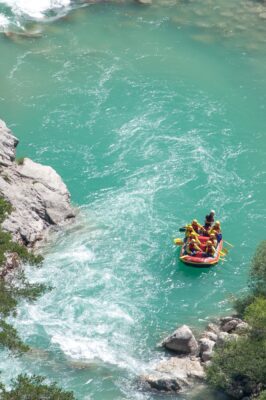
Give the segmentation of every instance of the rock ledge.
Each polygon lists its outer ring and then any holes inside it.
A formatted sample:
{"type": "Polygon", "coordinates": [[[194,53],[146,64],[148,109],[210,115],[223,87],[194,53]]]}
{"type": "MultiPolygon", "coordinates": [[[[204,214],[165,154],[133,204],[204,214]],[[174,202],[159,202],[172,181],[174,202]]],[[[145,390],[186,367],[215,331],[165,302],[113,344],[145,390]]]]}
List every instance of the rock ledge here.
{"type": "Polygon", "coordinates": [[[12,204],[13,210],[2,224],[2,228],[12,234],[13,240],[30,247],[32,247],[44,237],[44,233],[51,227],[61,225],[73,218],[76,214],[70,204],[70,195],[65,184],[53,168],[36,163],[27,158],[23,159],[18,164],[15,160],[16,154],[16,147],[20,141],[13,135],[4,122],[0,120],[0,196],[12,204]]]}

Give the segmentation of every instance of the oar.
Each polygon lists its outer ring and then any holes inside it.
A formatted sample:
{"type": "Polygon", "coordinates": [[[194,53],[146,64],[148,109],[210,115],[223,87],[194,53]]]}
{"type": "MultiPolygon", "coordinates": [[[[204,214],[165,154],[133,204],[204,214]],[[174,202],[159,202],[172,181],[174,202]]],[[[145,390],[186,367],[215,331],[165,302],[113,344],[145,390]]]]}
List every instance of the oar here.
{"type": "Polygon", "coordinates": [[[178,257],[181,259],[187,258],[187,255],[183,255],[185,256],[178,257]]]}
{"type": "Polygon", "coordinates": [[[228,250],[226,249],[223,250],[225,251],[220,251],[220,255],[222,256],[226,256],[228,254],[228,250]]]}
{"type": "Polygon", "coordinates": [[[228,242],[224,240],[223,241],[231,247],[234,247],[234,245],[233,245],[228,242]]]}
{"type": "Polygon", "coordinates": [[[180,229],[179,227],[179,232],[185,232],[186,231],[186,227],[181,227],[180,229]]]}
{"type": "Polygon", "coordinates": [[[184,243],[182,239],[180,238],[176,238],[173,240],[175,245],[183,245],[184,243]]]}

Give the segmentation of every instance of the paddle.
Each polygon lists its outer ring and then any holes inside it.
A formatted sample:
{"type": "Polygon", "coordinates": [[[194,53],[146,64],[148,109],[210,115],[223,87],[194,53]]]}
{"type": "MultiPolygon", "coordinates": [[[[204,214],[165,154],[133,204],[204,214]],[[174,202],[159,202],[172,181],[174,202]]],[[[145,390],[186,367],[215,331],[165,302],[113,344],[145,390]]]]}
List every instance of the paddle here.
{"type": "Polygon", "coordinates": [[[185,232],[186,230],[186,228],[185,227],[181,227],[180,229],[179,227],[179,232],[185,232]]]}
{"type": "Polygon", "coordinates": [[[222,256],[226,256],[228,254],[228,250],[227,249],[223,249],[223,251],[220,251],[220,255],[222,256]]]}
{"type": "Polygon", "coordinates": [[[234,247],[234,245],[233,245],[228,242],[224,240],[223,241],[231,247],[234,247]]]}
{"type": "Polygon", "coordinates": [[[174,244],[179,246],[184,244],[183,240],[180,238],[176,238],[172,241],[174,241],[174,244]]]}

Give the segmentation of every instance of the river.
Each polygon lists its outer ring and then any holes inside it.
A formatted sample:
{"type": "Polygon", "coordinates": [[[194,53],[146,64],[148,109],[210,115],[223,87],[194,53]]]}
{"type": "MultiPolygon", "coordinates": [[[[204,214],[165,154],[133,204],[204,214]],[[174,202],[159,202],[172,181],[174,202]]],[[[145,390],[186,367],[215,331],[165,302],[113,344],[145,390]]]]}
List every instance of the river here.
{"type": "MultiPolygon", "coordinates": [[[[42,374],[69,390],[73,390],[78,400],[145,400],[158,399],[158,395],[142,391],[136,382],[139,374],[152,370],[154,364],[165,356],[157,343],[179,325],[186,323],[198,331],[213,317],[231,312],[232,297],[246,291],[250,257],[265,233],[265,176],[266,24],[266,6],[260,3],[240,0],[166,1],[155,0],[151,6],[143,6],[130,1],[97,2],[85,5],[80,2],[41,0],[0,0],[0,84],[0,116],[21,140],[17,154],[54,167],[66,182],[79,213],[76,222],[64,231],[53,235],[44,250],[46,256],[43,268],[25,267],[31,282],[42,282],[54,288],[34,303],[20,303],[17,317],[11,320],[26,343],[33,348],[31,353],[20,358],[10,358],[6,351],[1,351],[0,367],[2,380],[6,382],[20,372],[42,374]],[[225,261],[212,269],[200,270],[187,267],[178,260],[178,249],[173,246],[172,239],[180,235],[178,228],[195,217],[202,221],[209,209],[214,209],[221,222],[225,239],[234,245],[225,261]]],[[[192,398],[190,394],[173,398],[192,398]]]]}

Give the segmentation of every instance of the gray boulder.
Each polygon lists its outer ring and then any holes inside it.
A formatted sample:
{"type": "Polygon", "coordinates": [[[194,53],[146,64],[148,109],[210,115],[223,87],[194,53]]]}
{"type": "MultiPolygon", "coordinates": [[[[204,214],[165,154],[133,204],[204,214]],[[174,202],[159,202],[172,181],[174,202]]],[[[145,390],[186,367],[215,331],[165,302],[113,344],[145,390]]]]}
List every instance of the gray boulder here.
{"type": "Polygon", "coordinates": [[[174,332],[174,333],[163,340],[162,345],[163,346],[168,349],[177,352],[181,354],[196,354],[198,351],[198,344],[192,332],[188,326],[184,325],[183,325],[174,332]]]}
{"type": "Polygon", "coordinates": [[[205,373],[199,358],[195,357],[172,357],[168,359],[160,362],[155,366],[155,370],[153,374],[143,376],[142,381],[151,388],[159,391],[172,392],[177,392],[182,390],[194,384],[195,380],[203,380],[205,377],[205,373]]]}
{"type": "Polygon", "coordinates": [[[207,351],[213,351],[214,345],[215,347],[215,342],[207,338],[201,338],[199,341],[200,350],[200,354],[207,351]]]}
{"type": "Polygon", "coordinates": [[[75,216],[74,211],[70,204],[70,195],[63,181],[53,168],[36,163],[26,157],[19,164],[15,162],[16,147],[19,141],[14,137],[6,126],[4,122],[0,121],[0,196],[4,198],[11,203],[13,210],[10,215],[6,218],[2,224],[2,228],[12,234],[14,240],[29,246],[33,246],[37,241],[42,239],[48,228],[64,224],[75,216]]]}
{"type": "Polygon", "coordinates": [[[203,337],[201,338],[206,338],[214,342],[216,342],[218,337],[217,334],[216,334],[213,332],[209,331],[205,331],[203,334],[203,337]]]}
{"type": "Polygon", "coordinates": [[[239,323],[238,323],[234,331],[237,334],[242,334],[247,332],[250,328],[249,324],[243,321],[239,323]]]}
{"type": "Polygon", "coordinates": [[[213,351],[206,351],[202,353],[201,358],[202,362],[206,363],[207,362],[211,361],[212,357],[213,359],[213,353],[214,355],[213,351]]]}
{"type": "Polygon", "coordinates": [[[207,327],[207,331],[210,332],[212,332],[217,335],[220,331],[219,327],[218,325],[213,323],[209,323],[207,327]]]}
{"type": "Polygon", "coordinates": [[[220,346],[224,344],[225,342],[229,340],[229,333],[227,332],[220,332],[218,335],[217,341],[217,345],[220,346]]]}
{"type": "Polygon", "coordinates": [[[225,323],[221,326],[221,330],[224,332],[229,332],[229,333],[233,331],[237,326],[239,324],[239,320],[237,319],[231,319],[231,320],[225,323]]]}

